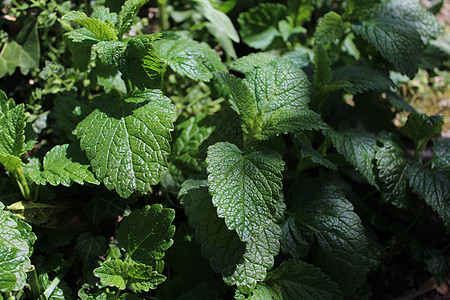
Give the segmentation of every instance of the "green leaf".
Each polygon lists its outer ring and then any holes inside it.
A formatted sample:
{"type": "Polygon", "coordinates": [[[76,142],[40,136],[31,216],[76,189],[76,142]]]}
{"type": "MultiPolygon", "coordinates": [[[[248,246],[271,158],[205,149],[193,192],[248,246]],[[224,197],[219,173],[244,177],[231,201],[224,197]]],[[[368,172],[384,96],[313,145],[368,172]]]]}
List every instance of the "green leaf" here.
{"type": "Polygon", "coordinates": [[[399,146],[392,141],[387,139],[382,140],[384,146],[378,149],[375,157],[377,161],[379,184],[382,191],[381,195],[384,201],[389,202],[399,207],[405,207],[407,203],[408,189],[408,181],[409,165],[404,152],[399,146]]]}
{"type": "Polygon", "coordinates": [[[69,138],[74,136],[74,132],[77,126],[91,111],[90,107],[73,97],[67,96],[59,96],[54,99],[53,105],[54,109],[53,113],[58,126],[69,138]]]}
{"type": "Polygon", "coordinates": [[[274,256],[278,254],[280,246],[281,231],[277,225],[263,230],[259,236],[252,237],[247,243],[241,242],[235,231],[229,231],[223,219],[217,216],[216,208],[213,206],[211,197],[208,191],[208,185],[206,180],[198,179],[191,179],[184,182],[180,191],[179,197],[186,208],[186,213],[189,218],[189,224],[196,229],[195,236],[196,240],[202,244],[202,255],[209,259],[212,269],[217,272],[221,273],[225,282],[230,285],[236,284],[241,292],[248,294],[255,288],[258,281],[262,281],[266,276],[266,271],[274,266],[274,256]]]}
{"type": "Polygon", "coordinates": [[[164,96],[161,91],[155,90],[144,92],[135,92],[131,98],[121,99],[113,95],[103,95],[93,100],[97,108],[77,126],[77,135],[81,140],[81,148],[85,151],[97,178],[102,181],[108,189],[115,189],[121,197],[127,198],[134,192],[148,193],[150,186],[159,183],[161,172],[167,167],[166,158],[170,151],[170,131],[173,127],[173,121],[176,117],[174,105],[170,103],[170,99],[164,96]]]}
{"type": "Polygon", "coordinates": [[[112,24],[116,24],[118,20],[118,18],[117,14],[113,12],[111,13],[109,7],[99,6],[94,6],[93,9],[93,13],[91,14],[91,18],[97,19],[105,22],[109,21],[112,24]]]}
{"type": "Polygon", "coordinates": [[[133,18],[142,6],[148,2],[150,0],[126,0],[122,7],[118,17],[118,36],[121,36],[126,33],[131,26],[131,25],[133,18]]]}
{"type": "Polygon", "coordinates": [[[282,225],[282,230],[283,236],[281,240],[281,249],[284,254],[288,254],[297,259],[302,257],[302,259],[306,258],[309,252],[310,248],[310,244],[305,238],[302,233],[298,228],[295,223],[295,217],[289,217],[282,225]]]}
{"type": "Polygon", "coordinates": [[[111,261],[105,261],[100,267],[95,269],[93,273],[95,276],[100,278],[102,284],[113,287],[116,287],[123,291],[126,287],[126,283],[128,278],[128,271],[129,263],[116,259],[111,261]]]}
{"type": "Polygon", "coordinates": [[[172,237],[175,231],[175,227],[171,223],[175,217],[175,213],[173,209],[164,208],[159,204],[154,204],[135,211],[122,221],[117,234],[117,239],[119,246],[124,249],[134,261],[145,264],[152,265],[156,260],[160,260],[164,257],[164,253],[173,243],[172,237]]]}
{"type": "Polygon", "coordinates": [[[228,228],[237,232],[242,241],[248,241],[253,237],[259,236],[264,228],[272,228],[276,226],[274,218],[277,210],[276,202],[279,198],[281,186],[281,174],[284,164],[279,154],[271,150],[265,149],[254,149],[244,154],[235,145],[225,142],[221,142],[209,147],[207,157],[209,190],[213,198],[213,203],[217,208],[217,213],[220,218],[224,218],[228,228]]]}
{"type": "Polygon", "coordinates": [[[278,29],[278,22],[286,18],[287,14],[286,6],[281,4],[269,3],[262,3],[246,12],[241,13],[238,18],[238,22],[241,26],[240,33],[243,42],[254,48],[264,50],[270,48],[271,44],[275,43],[277,39],[281,39],[281,35],[278,29]]]}
{"type": "Polygon", "coordinates": [[[101,41],[96,35],[87,29],[85,28],[79,28],[66,33],[65,34],[66,37],[74,43],[79,45],[81,46],[88,47],[93,45],[101,41]]]}
{"type": "Polygon", "coordinates": [[[281,291],[282,299],[303,299],[307,300],[324,299],[336,299],[340,297],[339,286],[318,268],[304,262],[296,260],[289,260],[284,262],[274,271],[269,273],[268,278],[265,282],[270,286],[276,285],[276,289],[281,291]]]}
{"type": "Polygon", "coordinates": [[[431,171],[420,163],[415,163],[410,167],[409,174],[409,184],[413,189],[417,193],[426,200],[424,201],[435,210],[443,220],[446,225],[450,224],[450,179],[443,174],[437,171],[431,171]]]}
{"type": "Polygon", "coordinates": [[[164,39],[155,43],[157,54],[161,59],[165,60],[172,70],[182,77],[188,77],[194,80],[208,82],[214,77],[213,72],[220,71],[225,71],[226,69],[216,51],[212,50],[206,43],[201,43],[194,41],[181,39],[179,40],[170,40],[164,39]]]}
{"type": "Polygon", "coordinates": [[[82,185],[86,182],[94,184],[100,184],[100,182],[95,178],[93,173],[89,170],[89,165],[85,156],[77,147],[65,143],[64,145],[56,146],[45,155],[43,162],[43,170],[34,168],[25,168],[24,170],[32,181],[37,184],[42,185],[49,183],[54,186],[58,185],[71,186],[74,181],[82,185]]]}
{"type": "Polygon", "coordinates": [[[31,269],[31,263],[29,257],[32,253],[32,246],[36,239],[36,237],[32,230],[31,226],[9,212],[4,210],[4,205],[0,203],[0,292],[5,293],[12,291],[19,291],[23,289],[27,279],[27,274],[31,269]]]}
{"type": "Polygon", "coordinates": [[[375,69],[368,67],[354,65],[356,66],[347,66],[341,67],[333,71],[332,77],[332,81],[337,82],[342,81],[346,81],[351,83],[351,85],[343,89],[349,93],[356,94],[365,92],[373,90],[378,91],[390,90],[392,86],[395,87],[395,83],[390,80],[388,76],[375,69]]]}
{"type": "Polygon", "coordinates": [[[152,89],[155,88],[160,88],[162,83],[162,75],[165,71],[164,61],[159,58],[155,51],[153,44],[160,36],[160,34],[155,34],[151,35],[142,35],[132,38],[128,43],[122,57],[119,61],[119,68],[120,72],[141,90],[148,88],[152,89]]]}
{"type": "Polygon", "coordinates": [[[96,225],[100,222],[102,218],[116,218],[122,216],[127,206],[126,199],[120,197],[115,193],[111,192],[106,189],[102,189],[98,188],[92,199],[82,208],[84,212],[91,223],[96,225]]]}
{"type": "Polygon", "coordinates": [[[432,168],[434,171],[438,171],[444,174],[448,177],[450,178],[450,140],[446,139],[442,139],[434,142],[434,147],[433,151],[434,153],[433,157],[432,168]]]}
{"type": "Polygon", "coordinates": [[[83,264],[87,265],[89,261],[101,255],[105,252],[106,248],[106,237],[99,235],[94,236],[92,232],[87,232],[80,235],[76,240],[76,244],[75,248],[78,252],[83,263],[83,264]]]}
{"type": "Polygon", "coordinates": [[[371,184],[377,187],[374,171],[374,166],[372,161],[375,157],[376,151],[377,151],[376,138],[370,134],[361,132],[351,131],[335,131],[331,129],[324,132],[330,137],[334,146],[340,154],[344,156],[348,162],[352,164],[368,181],[371,184]]]}
{"type": "Polygon", "coordinates": [[[315,43],[318,44],[325,44],[329,42],[333,42],[336,40],[340,40],[345,32],[349,25],[343,22],[340,15],[336,13],[331,11],[324,15],[317,25],[314,35],[315,43]]]}
{"type": "Polygon", "coordinates": [[[21,104],[14,107],[10,108],[14,103],[5,102],[2,99],[2,112],[3,116],[0,120],[0,161],[9,171],[13,171],[23,164],[20,158],[26,151],[25,146],[25,135],[26,119],[24,111],[24,104],[21,104]]]}
{"type": "Polygon", "coordinates": [[[424,114],[415,113],[411,113],[408,118],[407,122],[400,130],[402,134],[410,138],[415,143],[416,147],[416,155],[419,155],[425,148],[430,138],[436,137],[441,132],[444,122],[443,116],[428,116],[424,114]]]}
{"type": "Polygon", "coordinates": [[[419,34],[414,27],[411,27],[408,23],[381,15],[371,15],[371,18],[363,21],[361,25],[352,24],[354,32],[360,35],[377,49],[385,59],[393,64],[395,69],[411,78],[417,73],[418,68],[418,64],[424,48],[421,38],[419,34]]]}
{"type": "Polygon", "coordinates": [[[108,19],[104,21],[97,19],[89,18],[85,13],[77,11],[71,11],[62,17],[63,20],[72,21],[77,23],[81,25],[91,32],[98,40],[102,41],[117,40],[118,38],[118,33],[114,25],[108,19]]]}
{"type": "Polygon", "coordinates": [[[231,69],[238,71],[242,73],[248,73],[252,71],[256,68],[260,68],[266,66],[276,59],[278,56],[273,53],[269,52],[260,52],[256,53],[252,53],[246,56],[240,58],[234,61],[230,66],[231,69]]]}
{"type": "Polygon", "coordinates": [[[323,157],[320,153],[313,149],[312,145],[307,136],[303,133],[296,133],[295,136],[295,142],[299,145],[302,158],[303,157],[310,157],[312,161],[316,163],[326,167],[333,170],[337,170],[337,166],[331,162],[327,159],[323,157]]]}
{"type": "Polygon", "coordinates": [[[401,96],[391,91],[385,91],[387,100],[391,103],[391,105],[394,107],[398,110],[409,112],[416,112],[416,110],[401,96]]]}
{"type": "Polygon", "coordinates": [[[125,46],[122,42],[118,41],[101,41],[93,46],[93,49],[98,53],[98,57],[103,64],[116,68],[119,66],[119,61],[123,55],[125,50],[125,46]]]}
{"type": "Polygon", "coordinates": [[[363,283],[370,266],[368,255],[368,241],[364,233],[365,231],[357,214],[353,212],[353,206],[345,197],[343,193],[337,190],[334,186],[330,185],[311,182],[307,182],[296,192],[298,203],[295,208],[297,225],[304,236],[311,244],[311,252],[313,259],[313,263],[340,285],[341,291],[346,295],[352,295],[358,286],[363,283]]]}

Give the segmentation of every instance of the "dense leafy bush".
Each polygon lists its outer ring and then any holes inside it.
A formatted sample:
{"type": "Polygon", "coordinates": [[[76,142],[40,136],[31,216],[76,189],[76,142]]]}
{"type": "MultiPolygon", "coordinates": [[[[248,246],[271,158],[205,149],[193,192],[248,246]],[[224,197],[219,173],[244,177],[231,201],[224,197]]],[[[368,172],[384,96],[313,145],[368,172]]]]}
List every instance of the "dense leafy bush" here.
{"type": "Polygon", "coordinates": [[[449,64],[448,42],[434,14],[440,7],[424,8],[417,0],[347,1],[288,0],[284,1],[159,1],[151,7],[145,0],[73,2],[53,0],[3,3],[0,100],[0,161],[5,169],[0,178],[0,295],[9,299],[218,299],[289,299],[392,298],[412,287],[400,279],[414,273],[413,284],[420,284],[428,277],[444,283],[448,274],[450,207],[450,158],[449,141],[440,137],[444,118],[419,113],[397,93],[399,78],[413,78],[420,68],[445,71],[449,64]],[[400,112],[407,112],[407,121],[396,127],[393,121],[400,112]]]}

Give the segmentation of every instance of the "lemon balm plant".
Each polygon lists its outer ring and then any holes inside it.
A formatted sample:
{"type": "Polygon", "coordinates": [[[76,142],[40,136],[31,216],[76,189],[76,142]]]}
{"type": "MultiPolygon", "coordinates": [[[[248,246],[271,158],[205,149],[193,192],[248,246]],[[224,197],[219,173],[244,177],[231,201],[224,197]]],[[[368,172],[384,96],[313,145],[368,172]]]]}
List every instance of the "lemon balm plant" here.
{"type": "MultiPolygon", "coordinates": [[[[416,246],[417,266],[440,281],[445,279],[448,262],[443,244],[448,241],[449,205],[449,142],[438,138],[444,122],[442,117],[419,114],[397,94],[393,75],[413,77],[419,67],[432,65],[431,54],[445,56],[445,47],[434,41],[441,34],[438,20],[417,1],[340,1],[335,3],[291,0],[280,3],[258,3],[251,8],[230,0],[235,6],[194,0],[187,11],[178,11],[183,3],[157,1],[165,33],[129,34],[138,12],[148,1],[126,0],[117,13],[102,5],[93,6],[91,13],[70,10],[59,20],[66,30],[64,44],[71,50],[73,62],[89,82],[81,92],[57,96],[51,109],[60,137],[45,137],[55,145],[41,152],[42,139],[30,125],[29,108],[1,93],[0,161],[6,170],[1,182],[3,190],[14,179],[21,192],[10,199],[2,198],[0,242],[0,291],[8,297],[24,298],[139,299],[213,298],[260,299],[337,299],[354,295],[369,297],[378,283],[366,279],[383,267],[384,245],[394,248],[406,242],[416,246]],[[424,240],[419,229],[432,225],[439,242],[424,240]],[[392,124],[396,112],[409,111],[408,119],[400,129],[392,124]],[[228,56],[226,65],[210,44],[219,41],[228,56]],[[237,10],[240,39],[229,16],[237,10]],[[170,19],[174,28],[166,28],[170,19]],[[313,13],[322,17],[315,21],[313,13]]],[[[44,78],[54,73],[47,63],[44,78]]]]}

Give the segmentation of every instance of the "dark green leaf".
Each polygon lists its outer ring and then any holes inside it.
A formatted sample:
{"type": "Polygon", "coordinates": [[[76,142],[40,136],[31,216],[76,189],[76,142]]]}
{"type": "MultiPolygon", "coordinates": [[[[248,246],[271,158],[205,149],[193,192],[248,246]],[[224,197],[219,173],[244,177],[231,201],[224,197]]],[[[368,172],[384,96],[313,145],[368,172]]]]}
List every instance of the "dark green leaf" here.
{"type": "Polygon", "coordinates": [[[312,161],[316,163],[326,167],[335,171],[338,167],[327,159],[323,157],[320,153],[313,149],[312,145],[307,136],[303,133],[299,133],[295,134],[295,140],[298,145],[299,145],[302,157],[310,157],[312,161]]]}
{"type": "Polygon", "coordinates": [[[283,236],[281,240],[281,249],[283,253],[288,254],[297,259],[302,258],[306,258],[309,252],[310,248],[310,244],[296,226],[294,217],[289,217],[282,226],[282,230],[283,236]]]}
{"type": "Polygon", "coordinates": [[[106,247],[106,237],[99,235],[94,236],[91,231],[80,235],[76,240],[76,244],[75,249],[78,250],[80,257],[82,261],[85,266],[91,260],[105,253],[106,247]]]}
{"type": "Polygon", "coordinates": [[[375,69],[369,67],[361,66],[344,66],[333,71],[332,77],[332,81],[346,81],[351,83],[351,85],[343,89],[347,92],[354,94],[360,93],[373,90],[378,91],[390,90],[391,87],[395,87],[395,83],[390,80],[388,76],[375,69]]]}
{"type": "Polygon", "coordinates": [[[432,169],[436,171],[438,171],[444,174],[449,178],[450,178],[450,140],[448,139],[443,139],[434,142],[434,155],[432,165],[432,169]]]}
{"type": "Polygon", "coordinates": [[[122,216],[127,206],[126,199],[120,197],[115,193],[111,192],[106,189],[102,189],[98,188],[96,192],[92,199],[83,207],[83,209],[89,221],[93,224],[98,224],[102,218],[116,218],[122,216]]]}
{"type": "Polygon", "coordinates": [[[343,35],[345,31],[349,26],[348,23],[344,23],[340,15],[334,12],[328,12],[319,22],[314,33],[315,43],[318,44],[324,44],[329,42],[333,42],[336,40],[340,40],[343,35]]]}
{"type": "Polygon", "coordinates": [[[411,113],[408,118],[407,122],[401,129],[401,133],[406,136],[410,138],[416,145],[416,155],[420,154],[426,146],[430,138],[435,137],[441,132],[444,121],[443,116],[428,116],[424,114],[415,113],[411,113]]]}
{"type": "Polygon", "coordinates": [[[91,47],[98,53],[98,57],[101,61],[105,65],[117,68],[119,64],[119,60],[122,59],[122,55],[123,55],[125,50],[125,46],[122,42],[118,41],[102,41],[91,47]]]}

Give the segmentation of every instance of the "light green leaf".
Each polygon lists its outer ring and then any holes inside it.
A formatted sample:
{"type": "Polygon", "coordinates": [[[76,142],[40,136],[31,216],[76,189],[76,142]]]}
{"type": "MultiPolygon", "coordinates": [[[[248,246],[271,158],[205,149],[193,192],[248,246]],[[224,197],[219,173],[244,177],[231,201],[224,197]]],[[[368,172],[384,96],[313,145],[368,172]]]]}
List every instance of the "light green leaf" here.
{"type": "Polygon", "coordinates": [[[98,57],[103,64],[116,68],[119,64],[119,60],[122,59],[122,55],[123,55],[125,50],[125,46],[122,42],[118,41],[101,41],[93,46],[93,49],[98,53],[98,57]]]}
{"type": "Polygon", "coordinates": [[[414,27],[403,21],[394,19],[387,16],[373,16],[369,19],[364,20],[361,25],[352,24],[354,32],[360,35],[377,49],[385,59],[393,64],[395,69],[411,78],[415,75],[418,69],[418,64],[424,48],[421,38],[419,34],[414,27]]]}
{"type": "Polygon", "coordinates": [[[340,15],[336,13],[331,11],[324,15],[322,19],[319,22],[314,33],[315,44],[324,44],[329,42],[333,42],[336,40],[340,40],[343,35],[348,27],[349,27],[348,23],[344,23],[340,15]]]}
{"type": "Polygon", "coordinates": [[[287,14],[286,6],[281,4],[269,3],[262,3],[257,6],[252,8],[247,12],[241,13],[238,18],[238,22],[241,26],[240,33],[243,42],[252,47],[258,49],[265,50],[271,47],[272,44],[277,42],[277,39],[281,40],[281,35],[278,29],[278,22],[286,18],[287,14]]]}
{"type": "Polygon", "coordinates": [[[133,192],[148,193],[150,186],[158,183],[162,172],[167,166],[166,158],[170,151],[170,131],[173,127],[173,121],[176,117],[174,105],[170,103],[170,99],[164,96],[161,91],[153,90],[154,91],[138,92],[134,93],[132,97],[125,99],[121,99],[113,95],[103,95],[95,99],[94,104],[98,107],[77,126],[77,135],[81,140],[81,148],[85,150],[90,161],[97,178],[102,181],[108,189],[115,189],[121,197],[128,198],[133,192]]]}
{"type": "Polygon", "coordinates": [[[109,7],[101,6],[94,6],[93,9],[93,13],[91,14],[91,18],[97,19],[102,21],[105,22],[109,21],[112,24],[116,24],[118,20],[118,18],[117,14],[113,12],[111,13],[109,7]]]}
{"type": "Polygon", "coordinates": [[[246,56],[240,58],[234,61],[230,66],[231,69],[238,71],[242,73],[248,73],[259,67],[259,68],[264,67],[276,59],[278,56],[273,53],[269,52],[259,52],[257,53],[252,53],[246,56]]]}
{"type": "Polygon", "coordinates": [[[310,157],[312,161],[316,163],[326,167],[333,170],[337,170],[337,166],[331,162],[327,159],[323,157],[320,153],[313,149],[312,145],[307,136],[303,133],[296,133],[295,136],[295,142],[299,145],[302,158],[303,157],[310,157]]]}
{"type": "Polygon", "coordinates": [[[277,210],[276,202],[279,197],[281,186],[281,174],[284,164],[279,154],[271,150],[265,149],[254,149],[244,154],[235,145],[225,142],[221,142],[209,147],[207,157],[209,190],[213,198],[213,203],[217,208],[217,213],[220,218],[224,218],[228,228],[237,232],[242,241],[248,241],[253,237],[258,237],[265,228],[272,228],[276,226],[274,218],[277,210]]]}
{"type": "Polygon", "coordinates": [[[155,46],[157,55],[167,63],[174,72],[183,77],[188,77],[196,81],[200,80],[208,83],[213,77],[213,72],[219,71],[223,71],[227,70],[216,51],[212,50],[206,43],[201,43],[194,41],[181,39],[179,40],[167,40],[156,41],[155,46]]]}
{"type": "Polygon", "coordinates": [[[278,225],[262,230],[259,236],[252,237],[247,243],[241,242],[236,232],[228,230],[224,220],[217,216],[216,208],[213,206],[211,197],[209,194],[207,181],[202,179],[191,179],[184,182],[180,191],[179,197],[186,208],[186,213],[189,218],[189,224],[196,229],[195,236],[196,240],[202,244],[202,255],[209,259],[212,269],[217,272],[221,273],[225,282],[230,285],[236,284],[241,292],[247,294],[251,292],[256,286],[257,282],[264,280],[266,276],[266,270],[272,268],[274,263],[274,256],[277,255],[280,247],[279,239],[281,238],[281,232],[278,225]]]}
{"type": "Polygon", "coordinates": [[[89,170],[89,165],[85,156],[77,147],[65,143],[64,145],[56,146],[45,155],[43,162],[43,171],[40,167],[37,169],[32,167],[24,169],[31,180],[35,183],[40,185],[44,185],[48,183],[55,186],[61,184],[65,186],[71,186],[74,181],[82,185],[86,182],[94,184],[100,184],[100,182],[95,178],[93,173],[89,170]]]}
{"type": "Polygon", "coordinates": [[[435,137],[440,134],[440,133],[444,124],[444,120],[442,116],[428,116],[424,114],[415,113],[411,113],[408,118],[406,124],[401,128],[400,132],[404,135],[410,138],[415,143],[416,147],[416,155],[419,155],[425,148],[430,138],[435,137]]]}
{"type": "Polygon", "coordinates": [[[93,273],[95,276],[100,278],[102,284],[109,286],[116,287],[121,290],[125,290],[128,277],[128,270],[129,264],[120,260],[116,259],[117,260],[107,261],[103,262],[99,268],[94,269],[93,273]]]}
{"type": "Polygon", "coordinates": [[[334,186],[311,182],[307,182],[296,192],[298,203],[295,208],[297,225],[307,240],[311,243],[311,252],[313,259],[313,263],[340,285],[341,291],[346,295],[352,295],[360,284],[364,282],[366,273],[369,271],[370,263],[368,256],[368,241],[364,233],[365,231],[357,214],[353,212],[353,206],[345,197],[343,193],[337,190],[334,186]]]}
{"type": "Polygon", "coordinates": [[[135,293],[147,292],[151,289],[156,289],[158,285],[165,281],[166,277],[153,270],[153,268],[144,264],[132,264],[129,266],[128,273],[129,279],[127,285],[128,289],[135,293]]]}
{"type": "Polygon", "coordinates": [[[450,179],[443,174],[437,171],[431,171],[420,163],[414,163],[409,170],[409,184],[413,189],[417,193],[425,200],[425,202],[435,210],[443,220],[446,225],[450,224],[450,179]]]}
{"type": "Polygon", "coordinates": [[[339,286],[331,280],[329,276],[323,273],[319,268],[301,261],[295,260],[289,260],[284,262],[274,271],[269,273],[268,278],[265,282],[269,286],[273,287],[275,285],[275,289],[281,291],[282,299],[287,300],[303,299],[307,300],[326,299],[336,299],[340,298],[339,286]]]}
{"type": "Polygon", "coordinates": [[[434,152],[432,165],[432,169],[436,171],[438,171],[444,174],[448,177],[450,178],[450,140],[448,139],[443,139],[434,142],[434,147],[433,152],[434,152]]]}
{"type": "Polygon", "coordinates": [[[332,77],[332,82],[346,81],[351,83],[351,85],[343,89],[349,93],[356,94],[365,92],[373,90],[378,91],[382,91],[386,90],[389,91],[392,87],[396,87],[394,83],[388,76],[377,70],[369,67],[361,66],[353,65],[355,66],[346,66],[333,70],[332,77]]]}
{"type": "Polygon", "coordinates": [[[375,157],[376,151],[377,151],[376,138],[370,134],[361,132],[351,131],[335,131],[331,129],[324,132],[330,137],[334,146],[340,154],[344,156],[348,162],[352,164],[369,182],[371,184],[377,187],[375,179],[374,168],[372,161],[375,157]]]}
{"type": "Polygon", "coordinates": [[[387,139],[382,140],[384,146],[378,149],[375,157],[377,161],[377,167],[379,171],[378,175],[381,189],[382,191],[381,195],[384,201],[392,203],[399,207],[405,207],[408,194],[408,181],[409,165],[404,152],[401,148],[392,141],[387,139]]]}
{"type": "Polygon", "coordinates": [[[134,261],[145,264],[152,265],[156,260],[160,260],[164,257],[164,253],[173,243],[172,237],[175,231],[175,227],[171,223],[175,216],[174,209],[164,208],[159,204],[154,204],[135,211],[122,221],[117,234],[117,239],[119,246],[124,249],[134,261]]]}
{"type": "Polygon", "coordinates": [[[88,47],[93,45],[101,41],[96,35],[87,29],[85,28],[79,28],[66,33],[65,32],[65,36],[73,42],[73,43],[78,44],[82,46],[88,47]]]}
{"type": "Polygon", "coordinates": [[[94,236],[92,232],[86,232],[77,237],[75,249],[77,250],[83,263],[83,264],[87,265],[89,261],[103,254],[106,250],[106,239],[103,235],[98,235],[94,236]]]}
{"type": "Polygon", "coordinates": [[[31,263],[29,257],[32,252],[32,246],[36,239],[36,237],[32,230],[31,226],[9,212],[4,210],[4,205],[0,203],[0,292],[5,293],[12,291],[18,291],[23,289],[27,279],[27,274],[31,269],[31,263]]]}
{"type": "Polygon", "coordinates": [[[118,17],[118,36],[121,36],[127,32],[131,25],[133,18],[142,6],[148,2],[150,0],[126,0],[124,4],[122,5],[121,10],[118,17]]]}
{"type": "Polygon", "coordinates": [[[118,33],[114,25],[108,19],[104,21],[97,19],[89,18],[85,13],[78,11],[71,11],[62,17],[63,20],[72,21],[77,23],[81,25],[91,32],[98,40],[102,41],[117,40],[118,38],[118,33]]]}
{"type": "Polygon", "coordinates": [[[10,171],[12,171],[23,165],[20,156],[26,152],[25,145],[25,136],[26,118],[24,112],[24,105],[22,104],[16,106],[8,110],[7,110],[11,105],[2,100],[2,112],[3,116],[0,120],[0,162],[10,171]],[[3,109],[7,109],[4,112],[3,109]]]}
{"type": "Polygon", "coordinates": [[[153,44],[156,40],[160,38],[160,34],[154,34],[152,35],[142,35],[132,38],[128,43],[122,57],[119,61],[119,68],[120,72],[141,90],[148,88],[152,89],[155,88],[160,88],[162,83],[162,75],[165,71],[164,61],[159,58],[155,51],[153,44]]]}

